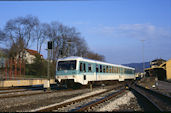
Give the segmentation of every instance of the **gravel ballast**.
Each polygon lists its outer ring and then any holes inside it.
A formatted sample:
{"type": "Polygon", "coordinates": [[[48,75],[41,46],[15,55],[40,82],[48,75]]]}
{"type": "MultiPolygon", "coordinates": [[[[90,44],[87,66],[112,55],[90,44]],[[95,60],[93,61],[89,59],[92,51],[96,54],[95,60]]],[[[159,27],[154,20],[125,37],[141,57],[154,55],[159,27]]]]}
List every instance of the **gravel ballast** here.
{"type": "Polygon", "coordinates": [[[115,99],[106,105],[102,107],[97,110],[98,112],[102,112],[107,111],[107,112],[118,111],[142,111],[142,110],[138,104],[136,100],[136,98],[132,92],[130,91],[127,92],[123,95],[122,96],[115,99]]]}

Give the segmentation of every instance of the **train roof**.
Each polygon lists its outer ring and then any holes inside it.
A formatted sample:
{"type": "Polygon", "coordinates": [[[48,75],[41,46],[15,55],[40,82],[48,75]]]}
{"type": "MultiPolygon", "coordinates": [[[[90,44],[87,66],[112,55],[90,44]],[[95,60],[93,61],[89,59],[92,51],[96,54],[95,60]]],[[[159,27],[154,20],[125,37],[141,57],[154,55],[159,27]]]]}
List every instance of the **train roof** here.
{"type": "Polygon", "coordinates": [[[86,61],[94,63],[100,63],[101,64],[114,66],[121,67],[129,69],[131,69],[135,70],[135,68],[130,67],[116,64],[113,64],[101,61],[90,59],[82,57],[72,56],[68,57],[58,59],[58,61],[69,60],[79,60],[86,61]]]}

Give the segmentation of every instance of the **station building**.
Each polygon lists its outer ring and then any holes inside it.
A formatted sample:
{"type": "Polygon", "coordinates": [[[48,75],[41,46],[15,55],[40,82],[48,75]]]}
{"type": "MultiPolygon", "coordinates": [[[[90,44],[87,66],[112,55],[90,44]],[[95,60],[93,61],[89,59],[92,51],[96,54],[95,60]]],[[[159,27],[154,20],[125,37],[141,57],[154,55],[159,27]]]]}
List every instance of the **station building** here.
{"type": "Polygon", "coordinates": [[[171,81],[171,59],[167,61],[166,64],[166,73],[167,77],[166,75],[167,79],[167,80],[171,81]]]}
{"type": "Polygon", "coordinates": [[[171,59],[167,61],[162,59],[157,59],[150,62],[150,64],[151,67],[150,68],[146,68],[144,71],[146,72],[145,76],[148,77],[156,77],[160,80],[164,80],[171,81],[171,59]]]}

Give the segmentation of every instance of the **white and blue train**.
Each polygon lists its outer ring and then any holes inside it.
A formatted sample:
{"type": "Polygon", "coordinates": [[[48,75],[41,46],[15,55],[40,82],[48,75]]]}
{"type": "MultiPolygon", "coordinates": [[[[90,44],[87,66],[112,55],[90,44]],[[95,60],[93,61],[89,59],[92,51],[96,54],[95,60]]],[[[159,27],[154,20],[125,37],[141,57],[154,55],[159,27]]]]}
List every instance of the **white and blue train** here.
{"type": "Polygon", "coordinates": [[[56,75],[55,77],[56,79],[59,83],[64,80],[73,80],[75,84],[76,83],[79,83],[83,85],[87,85],[89,83],[87,82],[97,81],[114,80],[123,81],[127,79],[134,79],[135,81],[135,69],[133,68],[121,65],[112,64],[100,61],[88,59],[86,58],[78,57],[72,56],[74,57],[69,57],[63,58],[58,60],[57,65],[56,75]]]}

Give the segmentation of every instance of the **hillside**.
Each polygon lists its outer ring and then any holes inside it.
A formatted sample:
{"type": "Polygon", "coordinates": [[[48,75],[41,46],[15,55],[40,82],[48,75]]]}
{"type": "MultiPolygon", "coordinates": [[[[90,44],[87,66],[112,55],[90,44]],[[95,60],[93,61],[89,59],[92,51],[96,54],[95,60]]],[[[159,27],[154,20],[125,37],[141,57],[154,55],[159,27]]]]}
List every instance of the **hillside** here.
{"type": "MultiPolygon", "coordinates": [[[[127,64],[122,64],[122,65],[131,67],[135,68],[135,72],[137,73],[138,72],[143,72],[143,63],[131,63],[127,64]]],[[[145,62],[145,68],[149,68],[150,66],[150,62],[145,62]]]]}

